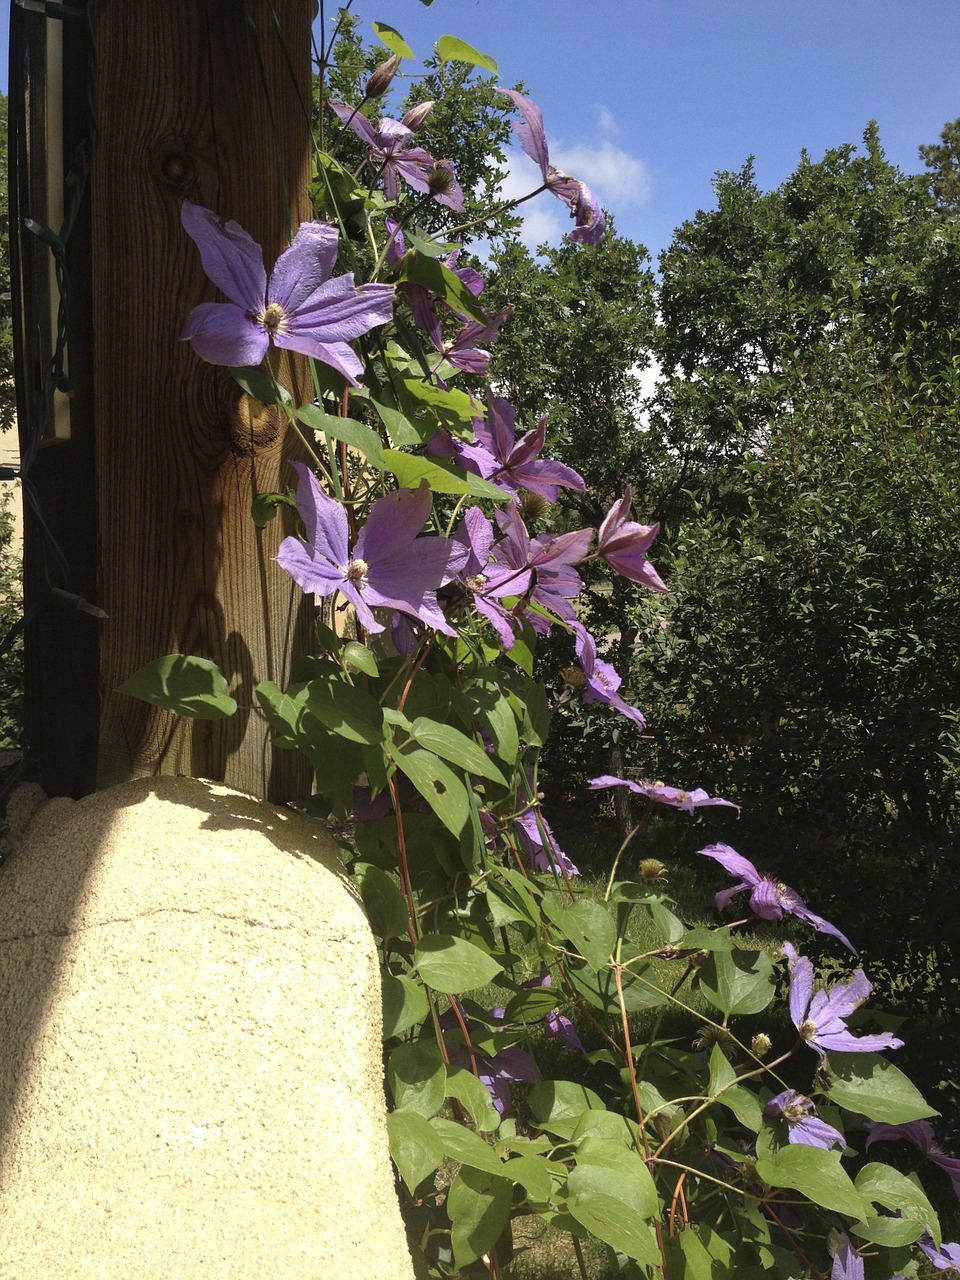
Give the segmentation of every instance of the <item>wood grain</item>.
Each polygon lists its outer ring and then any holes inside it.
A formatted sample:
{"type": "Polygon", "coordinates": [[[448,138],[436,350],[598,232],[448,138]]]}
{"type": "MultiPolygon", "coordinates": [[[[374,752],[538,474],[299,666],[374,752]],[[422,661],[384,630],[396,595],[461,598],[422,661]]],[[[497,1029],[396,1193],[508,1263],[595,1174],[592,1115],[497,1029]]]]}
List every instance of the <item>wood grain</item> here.
{"type": "MultiPolygon", "coordinates": [[[[273,752],[264,722],[253,708],[258,680],[286,681],[291,658],[308,644],[313,605],[273,563],[279,541],[292,527],[284,514],[259,532],[249,516],[255,493],[291,488],[295,441],[273,411],[247,401],[227,373],[201,361],[178,336],[192,306],[219,297],[202,273],[198,251],[179,225],[184,197],[239,222],[264,248],[268,268],[306,213],[310,150],[309,124],[269,12],[275,8],[302,96],[309,102],[309,5],[295,0],[103,0],[99,24],[101,142],[93,179],[93,314],[101,601],[110,616],[102,632],[99,786],[153,771],[220,779],[240,790],[281,801],[307,792],[307,777],[293,754],[273,752]],[[225,722],[180,721],[114,691],[145,662],[177,651],[217,661],[242,709],[225,722]]],[[[283,366],[285,381],[304,379],[303,368],[283,366]]]]}

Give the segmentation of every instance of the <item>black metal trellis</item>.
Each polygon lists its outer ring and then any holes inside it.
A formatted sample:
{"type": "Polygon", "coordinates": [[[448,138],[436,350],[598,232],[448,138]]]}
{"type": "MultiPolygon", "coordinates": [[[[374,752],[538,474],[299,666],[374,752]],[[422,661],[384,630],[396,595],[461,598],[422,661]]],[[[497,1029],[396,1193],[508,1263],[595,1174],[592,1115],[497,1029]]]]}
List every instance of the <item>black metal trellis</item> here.
{"type": "Polygon", "coordinates": [[[71,324],[71,310],[78,301],[84,310],[90,287],[88,181],[98,142],[96,111],[96,31],[98,0],[71,5],[15,0],[10,17],[10,205],[12,293],[24,522],[24,617],[0,644],[0,658],[22,631],[27,640],[25,751],[20,767],[0,784],[6,791],[21,776],[36,778],[48,791],[78,796],[92,789],[98,710],[98,660],[96,606],[88,603],[96,594],[96,540],[90,334],[71,324]],[[62,164],[53,169],[49,137],[62,138],[62,164]]]}

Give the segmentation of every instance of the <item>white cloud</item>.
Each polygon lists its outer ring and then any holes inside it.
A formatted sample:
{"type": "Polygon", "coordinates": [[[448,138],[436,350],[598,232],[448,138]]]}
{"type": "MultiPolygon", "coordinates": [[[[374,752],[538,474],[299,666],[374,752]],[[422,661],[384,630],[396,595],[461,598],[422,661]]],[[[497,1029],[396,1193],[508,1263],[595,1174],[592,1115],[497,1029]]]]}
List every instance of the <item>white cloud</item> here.
{"type": "MultiPolygon", "coordinates": [[[[598,139],[588,142],[570,142],[548,139],[551,163],[588,185],[606,208],[616,215],[620,209],[645,203],[650,199],[652,185],[648,167],[642,159],[631,155],[611,139],[620,130],[617,121],[607,108],[599,104],[596,108],[598,139]]],[[[545,192],[516,209],[522,220],[520,239],[531,251],[543,243],[558,244],[572,225],[563,205],[549,193],[545,192]]],[[[502,199],[509,200],[521,198],[540,186],[540,176],[536,167],[520,149],[507,149],[507,174],[500,188],[502,199]]]]}
{"type": "Polygon", "coordinates": [[[615,213],[617,208],[646,203],[651,195],[651,181],[647,167],[642,159],[632,156],[605,136],[596,144],[559,145],[551,151],[551,161],[558,167],[585,182],[598,196],[603,204],[615,213]]]}

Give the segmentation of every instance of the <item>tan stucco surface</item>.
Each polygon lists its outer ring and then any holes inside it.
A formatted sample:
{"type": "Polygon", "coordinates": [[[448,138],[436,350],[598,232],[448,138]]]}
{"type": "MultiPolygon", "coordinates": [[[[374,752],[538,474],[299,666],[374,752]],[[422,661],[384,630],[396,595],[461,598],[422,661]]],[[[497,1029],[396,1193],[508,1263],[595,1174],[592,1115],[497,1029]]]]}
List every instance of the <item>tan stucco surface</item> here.
{"type": "Polygon", "coordinates": [[[29,812],[42,797],[24,787],[12,798],[7,817],[19,837],[0,874],[0,1280],[118,1280],[370,1277],[412,1280],[387,1152],[380,1051],[380,996],[374,940],[323,828],[297,815],[195,779],[135,780],[75,803],[58,799],[29,812]]]}

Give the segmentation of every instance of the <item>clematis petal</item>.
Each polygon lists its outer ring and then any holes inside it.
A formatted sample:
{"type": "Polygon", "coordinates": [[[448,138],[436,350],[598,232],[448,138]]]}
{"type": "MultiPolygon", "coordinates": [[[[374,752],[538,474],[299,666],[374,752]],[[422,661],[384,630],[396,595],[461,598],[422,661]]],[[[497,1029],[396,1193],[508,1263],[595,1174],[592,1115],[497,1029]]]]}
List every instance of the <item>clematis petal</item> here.
{"type": "Polygon", "coordinates": [[[865,1272],[863,1259],[853,1247],[848,1237],[844,1234],[840,1238],[840,1243],[835,1254],[831,1274],[831,1280],[864,1280],[865,1272]]]}
{"type": "Polygon", "coordinates": [[[357,538],[355,555],[371,565],[393,555],[399,549],[407,549],[425,524],[432,510],[432,497],[425,482],[417,489],[402,489],[389,493],[372,504],[367,520],[357,538]]]}
{"type": "Polygon", "coordinates": [[[356,108],[350,106],[344,102],[336,100],[328,100],[328,104],[344,125],[357,135],[373,149],[382,150],[382,137],[368,119],[356,108]]]}
{"type": "Polygon", "coordinates": [[[331,563],[343,570],[348,562],[348,520],[343,506],[324,492],[311,469],[303,463],[291,463],[298,476],[297,495],[297,509],[305,528],[308,544],[331,563]]]}
{"type": "Polygon", "coordinates": [[[179,337],[190,342],[196,354],[208,362],[237,368],[260,365],[269,347],[269,338],[265,329],[249,318],[246,312],[232,303],[205,303],[197,306],[190,313],[179,337]]]}
{"type": "Polygon", "coordinates": [[[353,386],[360,386],[359,378],[363,371],[362,361],[347,343],[328,343],[317,340],[309,334],[288,334],[275,334],[274,346],[295,351],[318,360],[335,369],[353,386]]]}
{"type": "Polygon", "coordinates": [[[393,286],[382,284],[367,284],[357,287],[352,274],[346,274],[327,281],[312,292],[287,319],[287,334],[312,335],[318,342],[330,344],[353,341],[373,328],[389,322],[392,317],[394,296],[393,286]]]}
{"type": "Polygon", "coordinates": [[[749,904],[754,913],[760,918],[770,921],[781,920],[783,911],[780,901],[779,886],[774,882],[765,876],[760,878],[753,888],[749,900],[749,904]]]}
{"type": "Polygon", "coordinates": [[[265,304],[267,282],[262,249],[243,228],[233,221],[222,221],[210,210],[185,201],[181,210],[181,222],[184,229],[198,247],[205,274],[231,301],[245,310],[258,314],[265,304]]]}
{"type": "Polygon", "coordinates": [[[731,874],[743,880],[747,886],[753,887],[759,883],[761,878],[755,866],[747,859],[738,853],[731,847],[723,843],[716,843],[699,850],[699,854],[716,860],[731,874]]]}
{"type": "Polygon", "coordinates": [[[293,243],[279,255],[271,274],[267,290],[268,302],[279,304],[287,314],[296,311],[316,293],[331,275],[337,259],[339,234],[334,225],[318,222],[305,222],[299,226],[293,243]]]}
{"type": "Polygon", "coordinates": [[[508,97],[523,117],[522,123],[514,121],[513,128],[523,150],[539,167],[546,182],[549,165],[549,158],[541,109],[533,101],[516,91],[495,86],[499,92],[508,97]]]}
{"type": "Polygon", "coordinates": [[[330,561],[294,537],[287,537],[281,543],[275,560],[306,593],[325,597],[340,589],[344,582],[343,572],[332,565],[330,561]]]}

